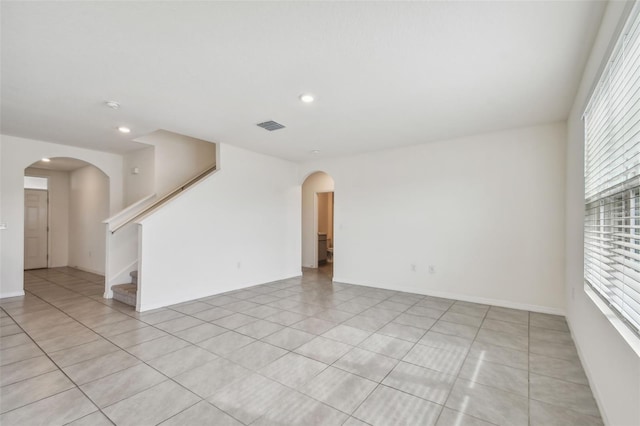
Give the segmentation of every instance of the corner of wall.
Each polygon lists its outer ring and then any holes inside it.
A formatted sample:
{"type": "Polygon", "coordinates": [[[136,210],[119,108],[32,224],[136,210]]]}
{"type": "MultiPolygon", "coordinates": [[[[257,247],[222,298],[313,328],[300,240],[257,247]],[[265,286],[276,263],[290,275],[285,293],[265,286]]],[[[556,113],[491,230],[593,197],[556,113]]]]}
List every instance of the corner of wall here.
{"type": "Polygon", "coordinates": [[[621,1],[609,1],[600,28],[584,71],[576,97],[567,121],[565,159],[566,164],[565,171],[565,287],[567,319],[573,340],[605,424],[618,425],[640,425],[640,359],[633,351],[610,322],[585,292],[583,272],[584,264],[583,246],[584,188],[583,162],[584,156],[584,133],[582,123],[582,114],[592,90],[597,83],[600,73],[633,2],[621,1]]]}

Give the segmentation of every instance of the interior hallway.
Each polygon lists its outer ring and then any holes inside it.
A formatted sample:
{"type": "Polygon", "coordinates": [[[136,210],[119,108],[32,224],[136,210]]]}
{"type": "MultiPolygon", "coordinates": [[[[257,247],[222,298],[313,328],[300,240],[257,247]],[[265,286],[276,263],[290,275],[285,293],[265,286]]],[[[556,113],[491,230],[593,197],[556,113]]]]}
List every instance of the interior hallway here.
{"type": "Polygon", "coordinates": [[[415,424],[426,425],[600,425],[601,419],[563,317],[554,316],[365,287],[330,283],[330,264],[318,270],[305,270],[303,277],[266,284],[140,314],[128,306],[102,298],[102,277],[69,268],[60,268],[25,272],[26,296],[1,300],[0,421],[2,425],[70,424],[79,425],[207,425],[284,425],[288,424],[365,425],[415,424]]]}

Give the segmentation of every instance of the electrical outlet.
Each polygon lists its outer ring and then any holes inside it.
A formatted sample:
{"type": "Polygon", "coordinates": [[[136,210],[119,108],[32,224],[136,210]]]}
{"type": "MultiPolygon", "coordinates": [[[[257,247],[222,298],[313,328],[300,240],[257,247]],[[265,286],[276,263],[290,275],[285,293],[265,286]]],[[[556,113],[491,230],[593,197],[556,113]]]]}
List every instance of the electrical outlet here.
{"type": "Polygon", "coordinates": [[[435,266],[433,265],[429,265],[428,270],[429,273],[431,274],[435,274],[435,266]]]}

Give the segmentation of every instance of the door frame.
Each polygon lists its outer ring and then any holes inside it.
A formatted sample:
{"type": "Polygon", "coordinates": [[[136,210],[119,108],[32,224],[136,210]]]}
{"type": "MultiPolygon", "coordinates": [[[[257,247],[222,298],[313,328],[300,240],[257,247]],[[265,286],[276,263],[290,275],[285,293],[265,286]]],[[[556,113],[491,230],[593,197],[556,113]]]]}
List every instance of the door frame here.
{"type": "MultiPolygon", "coordinates": [[[[332,211],[332,216],[334,216],[335,208],[335,189],[331,191],[316,191],[314,194],[314,215],[313,219],[314,223],[314,232],[313,234],[315,239],[314,250],[314,268],[319,268],[318,257],[318,221],[319,217],[318,206],[319,208],[318,195],[321,194],[333,194],[332,211]]],[[[335,246],[334,238],[335,232],[335,226],[334,231],[331,236],[333,245],[335,246]]]]}
{"type": "Polygon", "coordinates": [[[301,177],[301,229],[301,268],[318,269],[318,264],[317,260],[318,256],[317,238],[318,228],[318,194],[333,192],[334,196],[334,213],[335,211],[335,180],[331,175],[322,170],[315,170],[301,177]]]}

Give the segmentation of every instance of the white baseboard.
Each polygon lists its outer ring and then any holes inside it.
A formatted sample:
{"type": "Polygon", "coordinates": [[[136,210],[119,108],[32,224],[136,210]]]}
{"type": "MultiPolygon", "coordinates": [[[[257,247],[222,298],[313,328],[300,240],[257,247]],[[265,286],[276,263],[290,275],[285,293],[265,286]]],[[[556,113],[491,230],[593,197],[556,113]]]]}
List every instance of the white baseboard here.
{"type": "Polygon", "coordinates": [[[609,425],[608,417],[598,387],[593,385],[595,382],[593,378],[593,374],[587,359],[583,354],[582,347],[578,342],[574,335],[572,322],[569,316],[567,316],[567,322],[572,340],[573,340],[579,359],[584,371],[595,400],[605,425],[609,425]]]}
{"type": "Polygon", "coordinates": [[[104,276],[105,274],[106,273],[102,272],[88,268],[83,267],[79,266],[68,266],[68,267],[82,271],[91,273],[104,276]]]}
{"type": "Polygon", "coordinates": [[[285,277],[279,279],[274,281],[280,281],[288,279],[302,277],[303,275],[302,271],[296,271],[298,272],[294,272],[287,274],[285,274],[285,277]]]}
{"type": "Polygon", "coordinates": [[[392,288],[370,283],[362,283],[351,280],[334,277],[333,282],[384,289],[386,290],[406,292],[411,293],[457,300],[468,302],[483,304],[527,311],[565,316],[566,313],[564,309],[550,307],[498,299],[480,297],[448,292],[436,291],[431,290],[408,285],[402,286],[397,286],[392,288]]]}
{"type": "Polygon", "coordinates": [[[0,299],[10,298],[15,297],[20,297],[25,295],[24,291],[17,291],[19,292],[14,292],[0,293],[0,299]]]}
{"type": "MultiPolygon", "coordinates": [[[[253,282],[244,283],[236,286],[232,286],[228,288],[221,289],[218,292],[214,293],[199,295],[198,297],[178,300],[173,300],[170,302],[159,302],[148,304],[141,304],[139,312],[144,312],[176,304],[182,303],[207,297],[211,297],[220,294],[232,291],[240,290],[258,285],[266,284],[270,283],[298,277],[302,275],[301,271],[295,271],[284,275],[284,276],[264,282],[257,283],[253,282]]],[[[142,283],[138,290],[142,292],[144,291],[144,283],[142,283]]]]}

